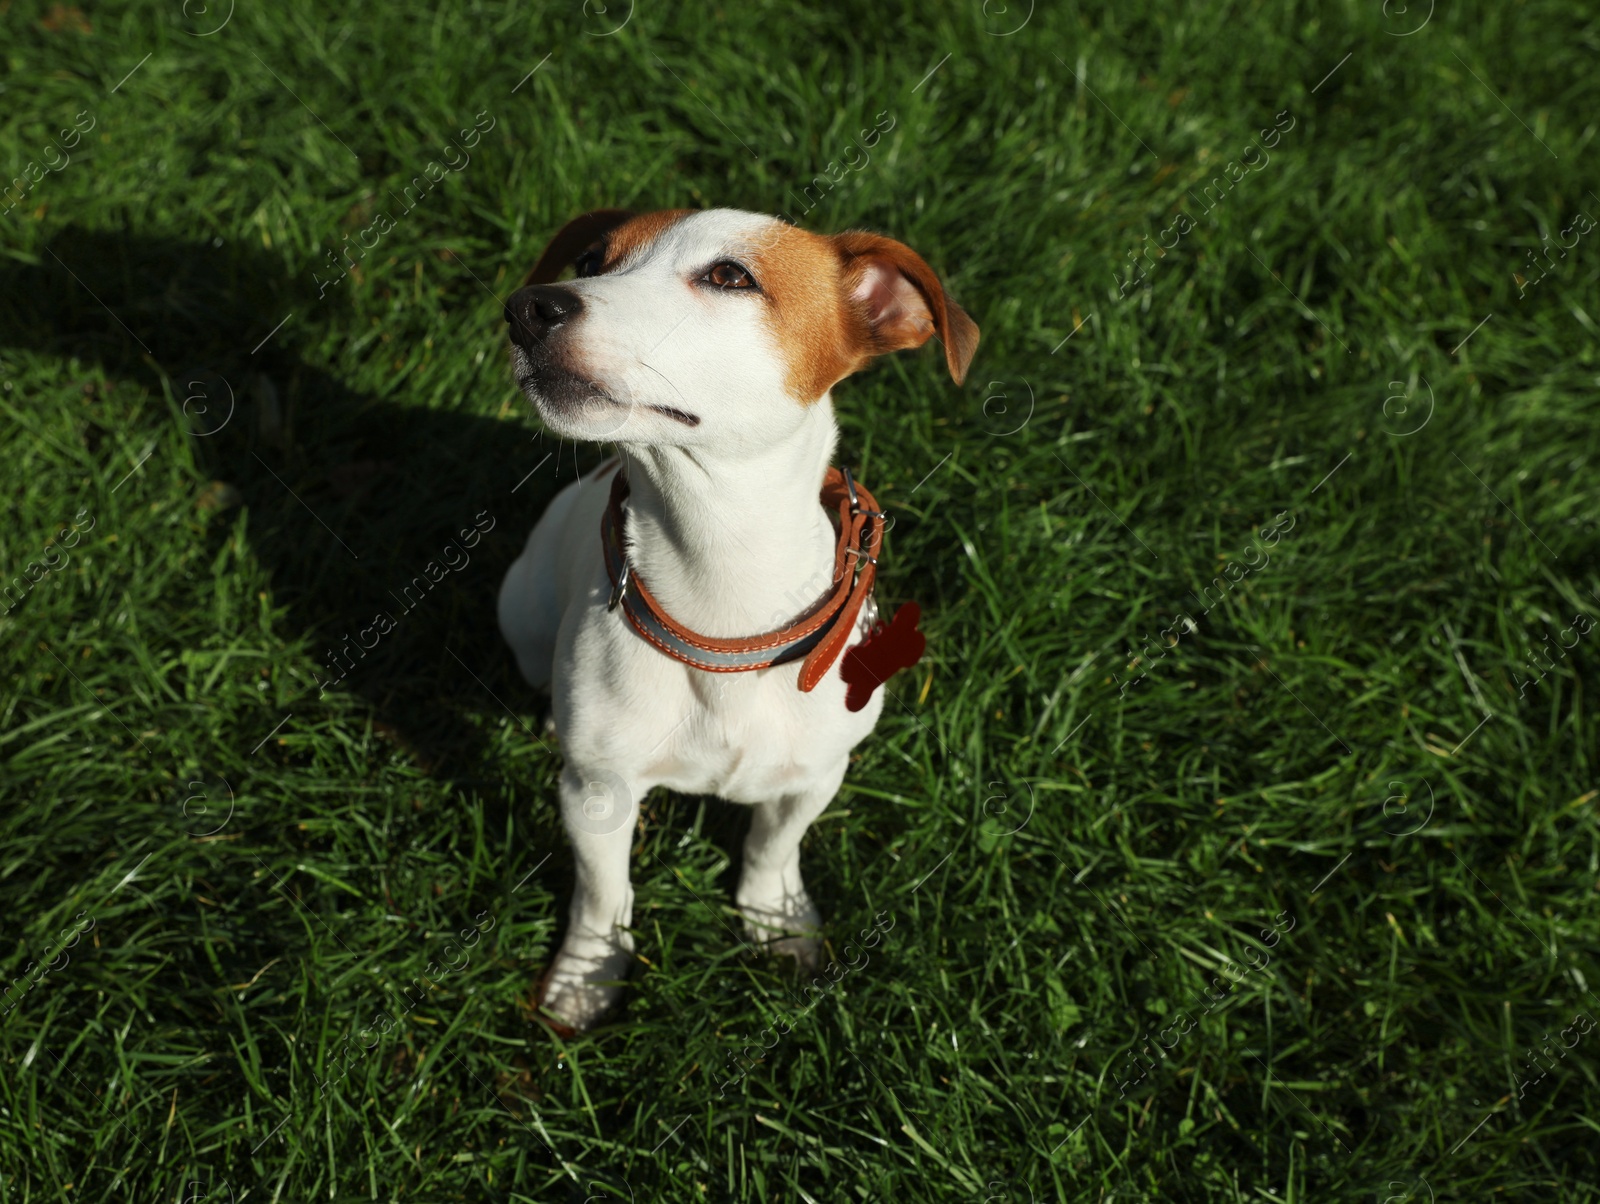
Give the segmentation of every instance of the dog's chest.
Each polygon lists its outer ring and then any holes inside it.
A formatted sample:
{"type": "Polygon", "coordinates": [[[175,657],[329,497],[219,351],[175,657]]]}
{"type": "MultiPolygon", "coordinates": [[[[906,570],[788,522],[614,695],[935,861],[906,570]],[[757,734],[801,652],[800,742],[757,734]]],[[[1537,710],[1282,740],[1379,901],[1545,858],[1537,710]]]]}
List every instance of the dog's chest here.
{"type": "Polygon", "coordinates": [[[854,745],[870,733],[879,708],[852,714],[844,706],[842,685],[830,677],[809,694],[798,691],[792,670],[755,674],[696,675],[691,682],[685,712],[672,723],[646,766],[646,774],[673,789],[691,793],[710,793],[734,802],[770,801],[776,794],[805,791],[811,783],[828,777],[854,745]]]}
{"type": "MultiPolygon", "coordinates": [[[[633,629],[620,611],[606,607],[611,585],[596,544],[584,539],[580,581],[558,641],[554,673],[555,717],[565,757],[582,772],[605,767],[638,786],[662,785],[684,793],[712,794],[737,803],[768,803],[785,796],[835,788],[850,749],[872,732],[882,706],[882,690],[862,710],[850,712],[838,662],[809,693],[798,688],[800,661],[749,672],[720,673],[700,671],[664,654],[633,629]]],[[[848,643],[859,641],[859,627],[848,643]]]]}
{"type": "Polygon", "coordinates": [[[850,712],[845,705],[845,686],[835,669],[809,693],[797,689],[798,664],[747,673],[717,674],[698,672],[660,655],[630,634],[627,641],[610,649],[631,671],[570,676],[557,684],[557,720],[564,752],[580,766],[605,766],[642,785],[660,784],[684,793],[712,794],[732,802],[756,803],[805,792],[835,780],[851,748],[870,733],[881,709],[881,691],[863,711],[850,712]]]}

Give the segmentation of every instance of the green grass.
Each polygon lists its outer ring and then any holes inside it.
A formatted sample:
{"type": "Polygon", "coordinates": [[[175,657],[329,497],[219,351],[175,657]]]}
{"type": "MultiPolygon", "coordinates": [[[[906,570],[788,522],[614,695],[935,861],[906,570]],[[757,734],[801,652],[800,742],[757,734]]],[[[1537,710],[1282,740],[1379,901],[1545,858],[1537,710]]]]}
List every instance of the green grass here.
{"type": "Polygon", "coordinates": [[[1579,2],[1443,4],[1417,33],[1423,4],[1080,4],[1024,4],[674,5],[589,5],[241,5],[217,33],[226,5],[94,5],[86,18],[22,0],[4,8],[0,167],[14,178],[80,113],[95,126],[0,222],[0,585],[23,580],[0,619],[0,973],[56,964],[0,1021],[0,1201],[209,1200],[1067,1201],[1597,1200],[1600,1038],[1569,1027],[1600,1008],[1596,632],[1530,680],[1527,658],[1600,614],[1596,316],[1600,233],[1586,234],[1519,296],[1528,251],[1600,207],[1594,167],[1600,20],[1579,2]],[[651,795],[635,858],[640,971],[625,1015],[570,1044],[529,1022],[523,1002],[558,938],[571,877],[539,711],[494,629],[493,591],[547,499],[605,451],[543,437],[508,378],[500,303],[564,219],[604,205],[741,207],[896,235],[932,261],[984,332],[968,386],[953,388],[934,350],[898,356],[838,389],[842,457],[895,513],[880,594],[923,604],[929,657],[893,682],[884,718],[803,852],[844,976],[819,998],[740,949],[730,895],[744,814],[708,798],[651,795]],[[327,658],[481,513],[494,529],[336,688],[318,694],[327,658]],[[399,196],[481,113],[495,125],[406,213],[399,196]],[[387,212],[394,223],[353,273],[318,295],[329,257],[387,212]],[[1282,115],[1285,133],[1209,208],[1202,190],[1282,115]],[[884,114],[894,126],[832,190],[806,187],[884,114]],[[1524,1091],[1525,1063],[1564,1027],[1578,1042],[1524,1091]],[[1161,233],[1172,248],[1120,297],[1117,274],[1161,233]],[[877,920],[886,930],[863,961],[844,944],[877,920]]]}

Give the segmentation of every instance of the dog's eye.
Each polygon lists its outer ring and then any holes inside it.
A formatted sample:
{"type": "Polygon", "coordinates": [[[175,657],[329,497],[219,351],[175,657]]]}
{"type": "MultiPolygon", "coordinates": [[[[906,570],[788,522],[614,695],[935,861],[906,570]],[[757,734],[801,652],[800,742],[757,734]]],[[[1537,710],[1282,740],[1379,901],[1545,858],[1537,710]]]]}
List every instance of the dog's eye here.
{"type": "Polygon", "coordinates": [[[604,257],[601,249],[593,248],[582,253],[575,262],[576,276],[581,277],[591,277],[599,274],[604,257]]]}
{"type": "Polygon", "coordinates": [[[748,289],[756,287],[756,283],[744,267],[733,261],[722,261],[713,265],[708,271],[705,278],[712,285],[726,289],[748,289]]]}

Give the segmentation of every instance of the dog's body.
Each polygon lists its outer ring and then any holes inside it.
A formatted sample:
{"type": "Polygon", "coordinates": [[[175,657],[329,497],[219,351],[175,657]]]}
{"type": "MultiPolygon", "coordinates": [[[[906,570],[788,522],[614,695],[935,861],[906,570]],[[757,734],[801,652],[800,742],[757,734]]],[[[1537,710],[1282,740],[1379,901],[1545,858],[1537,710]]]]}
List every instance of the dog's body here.
{"type": "MultiPolygon", "coordinates": [[[[945,297],[933,273],[907,248],[870,234],[822,238],[760,215],[718,210],[629,216],[606,210],[577,219],[557,236],[530,278],[547,281],[577,258],[580,279],[520,289],[507,304],[518,380],[550,428],[567,437],[616,440],[622,458],[563,490],[545,512],[501,587],[499,624],[530,684],[552,687],[553,715],[566,761],[560,787],[562,815],[576,852],[577,880],[568,933],[546,981],[545,1009],[577,1029],[591,1025],[615,999],[632,957],[628,856],[639,802],[654,785],[716,796],[755,807],[736,899],[751,937],[808,962],[816,958],[820,917],[805,891],[797,863],[800,838],[837,792],[852,748],[872,730],[882,707],[881,692],[851,712],[838,660],[805,692],[798,659],[748,672],[711,672],[673,658],[645,640],[616,609],[599,533],[616,471],[625,471],[629,492],[623,540],[627,566],[675,622],[706,637],[736,639],[786,627],[837,587],[839,537],[818,496],[838,437],[828,390],[876,353],[919,344],[938,330],[958,381],[977,341],[976,326],[945,297]]],[[[852,615],[846,645],[861,640],[866,618],[852,615]]]]}

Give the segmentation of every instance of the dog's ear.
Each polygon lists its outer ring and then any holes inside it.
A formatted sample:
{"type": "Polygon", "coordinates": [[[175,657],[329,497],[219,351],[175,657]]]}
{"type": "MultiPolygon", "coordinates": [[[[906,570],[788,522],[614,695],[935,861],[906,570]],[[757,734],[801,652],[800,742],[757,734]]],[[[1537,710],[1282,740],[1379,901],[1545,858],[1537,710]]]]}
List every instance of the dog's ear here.
{"type": "Polygon", "coordinates": [[[599,209],[575,217],[553,236],[537,263],[524,279],[522,285],[551,283],[587,248],[633,216],[632,211],[617,209],[599,209]]]}
{"type": "Polygon", "coordinates": [[[922,345],[934,334],[942,341],[949,370],[956,384],[962,383],[979,340],[979,327],[945,292],[936,274],[918,254],[899,241],[869,232],[853,231],[834,236],[833,241],[843,260],[844,292],[869,327],[864,352],[869,356],[922,345]]]}

